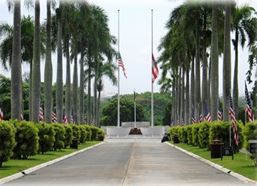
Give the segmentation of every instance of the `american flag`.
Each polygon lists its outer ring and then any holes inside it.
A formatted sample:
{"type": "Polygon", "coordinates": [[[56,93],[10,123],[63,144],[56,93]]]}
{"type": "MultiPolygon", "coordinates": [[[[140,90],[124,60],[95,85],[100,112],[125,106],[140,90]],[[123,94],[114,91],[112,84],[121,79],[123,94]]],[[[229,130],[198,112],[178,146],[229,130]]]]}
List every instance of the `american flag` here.
{"type": "Polygon", "coordinates": [[[251,101],[249,96],[249,92],[248,91],[246,81],[245,83],[245,93],[246,101],[247,105],[246,106],[245,111],[248,117],[248,120],[251,122],[255,121],[254,120],[254,114],[252,108],[251,101]]]}
{"type": "Polygon", "coordinates": [[[156,60],[155,59],[153,53],[152,56],[152,82],[156,81],[154,80],[157,79],[159,72],[156,60]]]}
{"type": "Polygon", "coordinates": [[[0,107],[0,121],[4,120],[4,115],[2,109],[0,107]]]}
{"type": "Polygon", "coordinates": [[[222,121],[223,119],[223,115],[221,111],[219,109],[217,114],[218,120],[222,121]]]}
{"type": "Polygon", "coordinates": [[[23,114],[21,112],[20,119],[22,122],[24,119],[23,114]]]}
{"type": "Polygon", "coordinates": [[[209,113],[205,116],[205,120],[209,122],[211,122],[212,121],[211,114],[209,113]]]}
{"type": "Polygon", "coordinates": [[[203,122],[204,120],[204,118],[202,114],[200,114],[199,121],[199,122],[203,122]]]}
{"type": "Polygon", "coordinates": [[[42,121],[44,120],[44,113],[42,107],[40,107],[39,112],[39,120],[42,121]]]}
{"type": "Polygon", "coordinates": [[[53,123],[56,123],[57,122],[57,118],[55,113],[53,111],[51,114],[51,119],[53,123]]]}
{"type": "Polygon", "coordinates": [[[239,138],[238,134],[237,123],[235,116],[235,113],[233,109],[232,99],[230,95],[230,100],[229,115],[230,119],[232,123],[232,125],[234,137],[235,144],[238,146],[239,142],[239,138]]]}
{"type": "Polygon", "coordinates": [[[121,67],[123,71],[125,77],[127,78],[125,66],[121,57],[120,53],[117,54],[117,59],[118,67],[121,67]]]}
{"type": "Polygon", "coordinates": [[[68,124],[68,120],[66,115],[64,115],[64,119],[63,120],[64,124],[68,124]]]}

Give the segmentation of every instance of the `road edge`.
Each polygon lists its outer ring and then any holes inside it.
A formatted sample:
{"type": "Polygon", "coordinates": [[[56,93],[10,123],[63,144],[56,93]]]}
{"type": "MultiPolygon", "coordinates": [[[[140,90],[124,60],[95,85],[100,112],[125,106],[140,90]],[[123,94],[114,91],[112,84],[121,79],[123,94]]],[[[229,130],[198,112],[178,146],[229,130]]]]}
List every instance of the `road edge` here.
{"type": "Polygon", "coordinates": [[[24,176],[40,169],[48,166],[61,161],[76,155],[78,154],[86,151],[96,147],[105,143],[104,141],[99,143],[82,149],[69,154],[63,156],[49,161],[35,166],[22,171],[9,176],[5,177],[1,179],[0,180],[0,185],[7,183],[16,179],[20,178],[24,176]]]}
{"type": "Polygon", "coordinates": [[[255,181],[244,176],[238,173],[234,172],[233,171],[226,168],[220,165],[214,163],[197,155],[186,150],[175,145],[168,142],[164,142],[168,145],[185,153],[188,155],[197,159],[223,172],[226,174],[228,174],[246,183],[250,183],[255,184],[257,185],[257,181],[255,181]]]}

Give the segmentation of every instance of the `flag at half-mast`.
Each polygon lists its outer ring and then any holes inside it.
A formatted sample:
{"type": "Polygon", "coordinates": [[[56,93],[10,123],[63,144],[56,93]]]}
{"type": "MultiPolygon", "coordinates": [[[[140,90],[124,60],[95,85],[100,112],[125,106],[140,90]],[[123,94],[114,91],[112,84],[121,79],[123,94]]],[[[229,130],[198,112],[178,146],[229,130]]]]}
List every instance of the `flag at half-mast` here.
{"type": "Polygon", "coordinates": [[[153,53],[152,54],[152,82],[156,81],[154,80],[157,79],[159,72],[156,60],[155,59],[153,53]]]}
{"type": "Polygon", "coordinates": [[[248,119],[250,122],[254,121],[254,116],[252,108],[252,106],[249,94],[247,87],[246,81],[245,83],[245,90],[246,104],[247,104],[245,110],[246,113],[248,117],[248,119]]]}
{"type": "Polygon", "coordinates": [[[117,59],[118,67],[120,67],[121,68],[123,72],[125,77],[127,78],[125,66],[121,57],[120,53],[118,51],[117,55],[117,59]]]}

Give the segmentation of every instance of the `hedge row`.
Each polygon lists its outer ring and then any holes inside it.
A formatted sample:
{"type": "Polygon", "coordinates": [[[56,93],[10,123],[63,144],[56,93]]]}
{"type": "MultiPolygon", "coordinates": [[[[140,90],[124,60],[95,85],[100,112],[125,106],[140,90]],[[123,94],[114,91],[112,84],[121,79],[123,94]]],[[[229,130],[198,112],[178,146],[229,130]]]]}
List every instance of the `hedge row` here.
{"type": "Polygon", "coordinates": [[[93,126],[85,125],[74,125],[52,124],[41,123],[39,124],[35,124],[31,122],[21,121],[22,122],[12,121],[0,121],[0,168],[3,162],[7,161],[10,157],[17,159],[26,159],[30,156],[34,155],[38,153],[42,153],[43,154],[48,151],[58,150],[69,147],[76,147],[76,145],[80,143],[84,143],[87,141],[102,141],[104,138],[104,131],[101,129],[93,126]]]}
{"type": "MultiPolygon", "coordinates": [[[[225,121],[216,121],[212,122],[204,122],[190,125],[182,126],[177,126],[170,128],[170,129],[169,133],[172,139],[177,138],[178,138],[179,142],[185,143],[190,145],[197,146],[201,148],[208,148],[210,143],[214,140],[219,140],[223,142],[225,146],[229,146],[229,133],[230,123],[225,121]]],[[[242,123],[238,122],[237,124],[239,135],[239,146],[235,147],[234,142],[233,133],[232,129],[231,137],[231,141],[235,148],[239,149],[241,149],[245,144],[245,147],[248,147],[248,143],[247,145],[249,139],[256,139],[257,135],[257,131],[256,129],[257,125],[257,121],[254,123],[248,123],[245,127],[242,123]]]]}

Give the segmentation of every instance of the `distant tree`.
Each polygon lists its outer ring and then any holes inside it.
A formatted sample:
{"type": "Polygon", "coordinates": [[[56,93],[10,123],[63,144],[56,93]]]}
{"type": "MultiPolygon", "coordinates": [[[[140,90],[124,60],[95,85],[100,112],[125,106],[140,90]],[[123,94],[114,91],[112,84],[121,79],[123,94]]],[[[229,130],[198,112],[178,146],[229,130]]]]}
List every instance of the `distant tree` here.
{"type": "MultiPolygon", "coordinates": [[[[103,109],[102,117],[100,123],[103,126],[107,126],[116,125],[117,121],[117,98],[114,98],[109,101],[109,102],[103,109]]],[[[134,121],[134,104],[131,100],[121,97],[120,104],[120,106],[121,122],[134,121]]],[[[144,109],[141,104],[137,104],[137,121],[142,121],[145,119],[144,114],[144,109]]]]}

